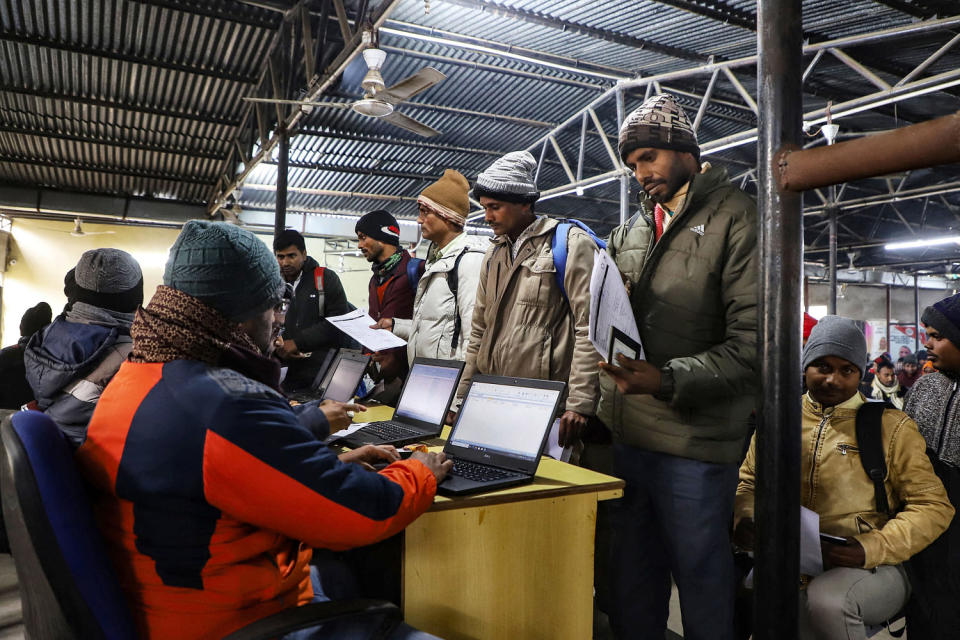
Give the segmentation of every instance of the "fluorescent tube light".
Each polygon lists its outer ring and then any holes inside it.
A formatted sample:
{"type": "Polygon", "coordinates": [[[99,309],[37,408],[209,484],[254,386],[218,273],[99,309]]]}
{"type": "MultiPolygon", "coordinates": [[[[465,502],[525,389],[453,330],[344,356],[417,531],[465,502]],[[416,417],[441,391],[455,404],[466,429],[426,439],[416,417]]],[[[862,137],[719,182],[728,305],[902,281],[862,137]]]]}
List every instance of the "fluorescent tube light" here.
{"type": "Polygon", "coordinates": [[[955,236],[949,236],[937,238],[931,238],[912,241],[885,244],[884,249],[890,251],[908,249],[923,248],[954,243],[960,244],[960,235],[955,236]]]}

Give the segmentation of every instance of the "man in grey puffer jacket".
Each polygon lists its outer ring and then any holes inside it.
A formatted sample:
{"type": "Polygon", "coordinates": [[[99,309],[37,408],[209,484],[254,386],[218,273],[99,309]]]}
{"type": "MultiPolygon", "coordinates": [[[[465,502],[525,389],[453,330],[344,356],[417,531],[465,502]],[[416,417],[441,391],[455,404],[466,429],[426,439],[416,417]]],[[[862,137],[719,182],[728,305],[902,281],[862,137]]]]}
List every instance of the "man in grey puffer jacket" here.
{"type": "Polygon", "coordinates": [[[614,435],[614,474],[626,481],[624,497],[612,511],[611,603],[599,603],[609,613],[615,633],[622,638],[663,638],[667,620],[671,575],[678,586],[685,639],[731,639],[734,577],[728,527],[737,483],[737,472],[755,399],[757,306],[756,209],[753,200],[730,183],[725,171],[700,162],[698,142],[687,116],[671,95],[654,95],[624,120],[619,136],[619,153],[648,196],[639,213],[612,232],[607,248],[626,280],[646,359],[617,361],[618,366],[602,365],[599,416],[614,435]]]}
{"type": "Polygon", "coordinates": [[[133,343],[128,332],[136,311],[143,301],[143,278],[139,264],[130,254],[118,249],[106,248],[84,252],[74,270],[75,287],[71,291],[75,297],[68,301],[69,308],[42,331],[36,333],[28,344],[24,356],[27,379],[32,389],[39,409],[50,415],[74,446],[82,444],[86,436],[86,429],[100,395],[131,351],[133,343]]]}

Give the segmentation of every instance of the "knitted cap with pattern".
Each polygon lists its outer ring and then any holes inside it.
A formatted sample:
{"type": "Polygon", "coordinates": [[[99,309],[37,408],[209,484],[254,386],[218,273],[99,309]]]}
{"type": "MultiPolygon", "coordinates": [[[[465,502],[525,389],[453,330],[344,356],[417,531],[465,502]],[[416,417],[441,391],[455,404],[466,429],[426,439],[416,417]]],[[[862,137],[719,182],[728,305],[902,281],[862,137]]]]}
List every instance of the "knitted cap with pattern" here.
{"type": "Polygon", "coordinates": [[[470,209],[470,205],[468,197],[470,187],[465,177],[456,170],[446,169],[441,178],[423,190],[418,198],[418,203],[422,204],[434,211],[442,217],[459,226],[463,226],[470,209]]]}
{"type": "Polygon", "coordinates": [[[487,169],[480,173],[477,178],[473,192],[474,198],[487,197],[512,203],[532,203],[539,199],[540,193],[535,184],[534,174],[536,167],[536,159],[527,151],[515,151],[508,153],[494,161],[487,169]]]}
{"type": "Polygon", "coordinates": [[[250,232],[228,223],[193,220],[186,223],[170,251],[163,277],[163,284],[197,298],[232,321],[242,322],[281,302],[284,285],[277,260],[266,244],[250,232]]]}
{"type": "Polygon", "coordinates": [[[98,307],[125,313],[133,313],[143,301],[143,278],[140,266],[133,256],[122,250],[111,248],[103,248],[87,251],[81,256],[73,271],[75,300],[98,307]]]}
{"type": "Polygon", "coordinates": [[[932,327],[957,347],[960,348],[960,293],[941,300],[926,308],[923,313],[921,319],[923,324],[932,327]]]}
{"type": "Polygon", "coordinates": [[[628,155],[638,148],[660,148],[692,153],[699,160],[700,149],[691,123],[683,109],[677,102],[674,96],[667,94],[660,94],[649,97],[644,103],[625,118],[620,128],[618,144],[620,157],[625,162],[628,155]]]}

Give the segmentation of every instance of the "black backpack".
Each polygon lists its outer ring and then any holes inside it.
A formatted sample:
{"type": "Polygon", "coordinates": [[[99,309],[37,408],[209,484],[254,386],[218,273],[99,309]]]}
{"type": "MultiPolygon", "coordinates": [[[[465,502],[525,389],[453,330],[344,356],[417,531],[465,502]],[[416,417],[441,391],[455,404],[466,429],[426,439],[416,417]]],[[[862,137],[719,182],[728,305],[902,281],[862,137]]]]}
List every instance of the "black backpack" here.
{"type": "Polygon", "coordinates": [[[860,455],[860,460],[864,470],[873,482],[875,490],[875,503],[877,511],[894,517],[888,502],[884,484],[884,480],[887,470],[882,442],[882,418],[884,410],[891,407],[889,403],[878,401],[868,401],[858,409],[855,421],[856,437],[860,455]]]}

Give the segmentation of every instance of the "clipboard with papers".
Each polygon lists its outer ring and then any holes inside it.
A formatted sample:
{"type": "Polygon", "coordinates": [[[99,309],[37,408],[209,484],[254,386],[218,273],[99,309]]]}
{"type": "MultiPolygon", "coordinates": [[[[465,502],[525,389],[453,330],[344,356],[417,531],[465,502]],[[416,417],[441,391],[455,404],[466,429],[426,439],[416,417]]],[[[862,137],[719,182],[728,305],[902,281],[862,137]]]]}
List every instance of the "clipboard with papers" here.
{"type": "MultiPolygon", "coordinates": [[[[590,312],[588,336],[591,342],[604,359],[611,357],[611,347],[613,343],[614,329],[631,341],[630,345],[636,353],[634,359],[643,358],[642,344],[631,305],[618,268],[606,251],[597,251],[594,257],[594,264],[590,282],[590,312]]],[[[625,348],[620,351],[630,355],[625,348]]],[[[620,343],[627,342],[621,338],[620,343]]]]}

